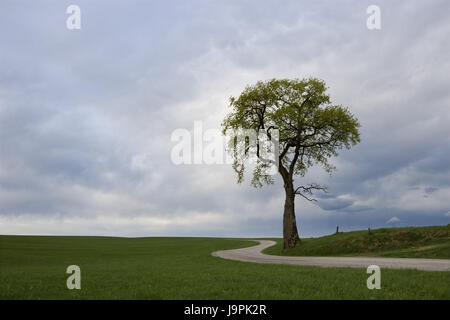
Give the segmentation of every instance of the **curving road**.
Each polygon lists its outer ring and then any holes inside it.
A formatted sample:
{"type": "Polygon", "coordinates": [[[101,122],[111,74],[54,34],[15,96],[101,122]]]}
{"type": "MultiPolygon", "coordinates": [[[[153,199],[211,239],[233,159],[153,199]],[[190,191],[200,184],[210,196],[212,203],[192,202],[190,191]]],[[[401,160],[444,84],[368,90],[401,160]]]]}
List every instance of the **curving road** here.
{"type": "Polygon", "coordinates": [[[260,252],[268,247],[275,245],[275,241],[263,240],[250,240],[259,242],[259,245],[246,248],[218,251],[212,253],[212,256],[220,257],[225,259],[259,263],[296,265],[307,266],[332,267],[343,267],[366,268],[370,265],[376,265],[381,268],[404,269],[415,269],[429,271],[450,271],[450,259],[427,259],[405,258],[392,258],[370,257],[297,257],[267,255],[260,252]]]}

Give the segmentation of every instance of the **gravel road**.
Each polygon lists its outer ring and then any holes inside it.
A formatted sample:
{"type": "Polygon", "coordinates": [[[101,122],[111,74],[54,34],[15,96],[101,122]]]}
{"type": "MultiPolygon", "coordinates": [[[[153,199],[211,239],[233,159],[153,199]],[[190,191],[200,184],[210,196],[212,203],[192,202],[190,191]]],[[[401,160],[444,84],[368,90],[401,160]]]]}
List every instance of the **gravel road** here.
{"type": "Polygon", "coordinates": [[[308,266],[331,267],[343,267],[366,268],[370,265],[376,265],[381,268],[402,269],[415,269],[429,271],[450,271],[450,259],[428,259],[406,258],[363,257],[296,257],[268,255],[261,253],[262,250],[276,244],[274,241],[264,240],[252,240],[260,243],[256,246],[245,248],[220,251],[213,252],[212,255],[226,259],[249,262],[273,264],[282,264],[308,266]]]}

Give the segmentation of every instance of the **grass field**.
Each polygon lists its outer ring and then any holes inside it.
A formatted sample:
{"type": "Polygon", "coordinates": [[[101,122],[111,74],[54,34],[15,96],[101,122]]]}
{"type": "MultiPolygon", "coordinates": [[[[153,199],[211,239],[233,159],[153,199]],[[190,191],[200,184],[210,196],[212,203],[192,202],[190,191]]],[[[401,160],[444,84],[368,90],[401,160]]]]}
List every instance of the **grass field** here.
{"type": "Polygon", "coordinates": [[[263,253],[276,255],[299,256],[373,256],[396,257],[425,258],[445,258],[450,259],[450,225],[444,226],[417,227],[380,229],[372,230],[369,234],[368,230],[340,233],[318,238],[310,238],[302,239],[300,244],[296,247],[282,252],[282,239],[274,239],[278,245],[266,249],[263,253]]]}
{"type": "Polygon", "coordinates": [[[381,270],[381,290],[369,290],[366,286],[367,275],[365,269],[307,267],[259,264],[225,260],[211,255],[211,251],[250,246],[255,243],[239,239],[203,238],[118,238],[96,237],[6,236],[0,236],[0,299],[450,299],[450,272],[431,272],[408,270],[381,270]],[[81,290],[68,290],[66,286],[66,267],[73,264],[81,267],[81,290]]]}

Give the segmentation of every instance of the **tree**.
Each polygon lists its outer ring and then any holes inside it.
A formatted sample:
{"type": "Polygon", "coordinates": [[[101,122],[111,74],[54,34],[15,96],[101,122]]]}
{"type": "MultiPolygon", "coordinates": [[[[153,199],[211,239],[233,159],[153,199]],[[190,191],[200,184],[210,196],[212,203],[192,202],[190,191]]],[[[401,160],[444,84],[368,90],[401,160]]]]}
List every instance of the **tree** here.
{"type": "MultiPolygon", "coordinates": [[[[283,180],[286,198],[285,199],[283,219],[283,229],[284,249],[295,247],[300,240],[296,222],[294,206],[295,195],[299,195],[310,201],[317,201],[312,198],[314,191],[319,190],[326,191],[326,187],[315,183],[306,185],[294,185],[294,178],[303,178],[310,167],[317,164],[321,165],[330,175],[335,168],[328,160],[333,156],[337,156],[340,149],[350,147],[360,142],[359,123],[353,114],[346,107],[331,104],[326,85],[324,81],[314,78],[300,80],[296,79],[274,79],[264,82],[260,81],[252,86],[247,86],[238,98],[230,97],[230,103],[231,111],[225,118],[222,124],[223,133],[227,133],[229,130],[250,129],[260,132],[262,129],[270,139],[274,129],[278,130],[278,156],[276,160],[279,172],[283,180]]],[[[263,183],[270,184],[274,183],[273,177],[264,170],[270,163],[261,154],[262,145],[261,140],[257,138],[256,145],[256,153],[257,161],[253,171],[252,186],[261,187],[263,183]]],[[[238,183],[242,183],[245,169],[243,158],[248,157],[249,142],[247,138],[244,142],[245,153],[237,153],[238,140],[232,140],[234,162],[233,167],[237,174],[238,183]]]]}

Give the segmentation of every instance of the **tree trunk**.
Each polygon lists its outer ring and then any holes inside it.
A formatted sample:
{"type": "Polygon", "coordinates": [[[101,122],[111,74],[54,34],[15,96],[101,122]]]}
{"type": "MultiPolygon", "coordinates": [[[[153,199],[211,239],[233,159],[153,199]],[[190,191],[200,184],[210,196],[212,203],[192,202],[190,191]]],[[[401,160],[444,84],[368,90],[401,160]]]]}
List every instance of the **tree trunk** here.
{"type": "Polygon", "coordinates": [[[284,242],[283,249],[291,248],[295,247],[298,241],[300,240],[296,223],[294,205],[295,195],[293,187],[293,181],[289,181],[284,184],[286,195],[283,219],[283,236],[284,242]]]}

